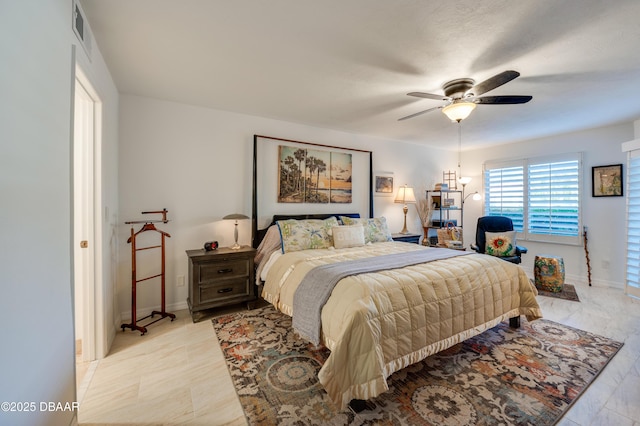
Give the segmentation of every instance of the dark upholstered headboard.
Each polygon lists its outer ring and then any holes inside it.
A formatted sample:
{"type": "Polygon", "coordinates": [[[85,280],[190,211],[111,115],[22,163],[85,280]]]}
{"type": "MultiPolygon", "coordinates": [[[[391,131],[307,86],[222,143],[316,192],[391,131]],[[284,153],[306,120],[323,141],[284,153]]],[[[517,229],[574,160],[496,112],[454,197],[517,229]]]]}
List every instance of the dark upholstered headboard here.
{"type": "Polygon", "coordinates": [[[308,214],[286,215],[274,215],[272,221],[266,228],[257,230],[256,237],[253,242],[254,248],[257,248],[264,237],[269,227],[275,224],[278,220],[294,219],[298,220],[309,219],[325,219],[331,217],[335,217],[339,220],[339,216],[343,216],[355,218],[359,218],[361,214],[357,213],[343,213],[339,214],[308,214]]]}

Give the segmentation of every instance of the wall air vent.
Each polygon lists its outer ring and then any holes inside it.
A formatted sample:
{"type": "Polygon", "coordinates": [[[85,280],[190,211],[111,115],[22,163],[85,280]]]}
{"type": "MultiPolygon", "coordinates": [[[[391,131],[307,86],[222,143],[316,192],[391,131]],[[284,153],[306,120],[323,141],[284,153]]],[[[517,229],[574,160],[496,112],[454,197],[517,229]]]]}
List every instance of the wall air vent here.
{"type": "Polygon", "coordinates": [[[93,37],[84,12],[83,11],[78,0],[73,0],[72,25],[74,32],[88,57],[91,60],[92,39],[93,37]]]}

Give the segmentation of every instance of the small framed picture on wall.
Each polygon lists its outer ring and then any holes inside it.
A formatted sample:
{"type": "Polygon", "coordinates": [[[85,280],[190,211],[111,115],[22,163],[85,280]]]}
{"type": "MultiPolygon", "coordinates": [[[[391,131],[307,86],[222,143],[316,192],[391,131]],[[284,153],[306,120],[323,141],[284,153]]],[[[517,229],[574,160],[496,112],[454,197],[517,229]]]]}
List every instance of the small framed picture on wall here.
{"type": "Polygon", "coordinates": [[[623,169],[622,164],[616,164],[614,165],[598,166],[592,167],[592,197],[606,197],[623,196],[623,169]]]}
{"type": "Polygon", "coordinates": [[[394,178],[392,172],[376,172],[374,175],[374,196],[393,196],[394,192],[394,178]]]}

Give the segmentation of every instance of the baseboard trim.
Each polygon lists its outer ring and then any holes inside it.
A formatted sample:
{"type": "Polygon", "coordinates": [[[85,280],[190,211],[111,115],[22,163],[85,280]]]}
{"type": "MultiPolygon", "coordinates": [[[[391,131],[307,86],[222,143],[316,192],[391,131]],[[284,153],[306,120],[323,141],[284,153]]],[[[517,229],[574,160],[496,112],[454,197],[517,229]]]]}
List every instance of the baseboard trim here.
{"type": "MultiPolygon", "coordinates": [[[[141,318],[151,314],[154,311],[159,311],[161,308],[160,304],[156,306],[147,307],[136,310],[136,317],[141,318]]],[[[166,311],[169,312],[180,310],[189,309],[186,301],[177,303],[169,304],[166,307],[166,311]]],[[[120,320],[115,327],[120,328],[121,324],[131,320],[131,311],[125,312],[120,312],[120,320]]]]}
{"type": "MultiPolygon", "coordinates": [[[[619,290],[624,290],[624,283],[600,279],[592,279],[591,286],[596,287],[612,288],[619,290]]],[[[565,283],[581,286],[589,286],[588,277],[577,275],[569,274],[565,274],[565,283]]],[[[527,276],[532,280],[534,279],[534,274],[527,272],[527,276]]]]}

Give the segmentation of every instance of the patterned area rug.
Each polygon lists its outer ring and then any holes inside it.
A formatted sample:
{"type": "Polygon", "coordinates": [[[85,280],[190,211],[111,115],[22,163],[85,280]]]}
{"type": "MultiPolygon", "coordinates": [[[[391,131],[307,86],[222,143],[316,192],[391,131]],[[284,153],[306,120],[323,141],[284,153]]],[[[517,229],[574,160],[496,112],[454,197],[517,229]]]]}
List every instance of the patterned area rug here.
{"type": "Polygon", "coordinates": [[[333,405],[317,380],[317,374],[329,353],[327,349],[315,350],[296,336],[291,327],[291,319],[269,307],[213,318],[213,324],[246,416],[251,425],[333,424],[338,425],[491,425],[495,424],[554,425],[623,345],[609,339],[542,319],[529,323],[523,317],[521,329],[511,329],[506,322],[462,343],[393,374],[388,380],[390,390],[367,403],[367,409],[356,414],[349,410],[341,412],[333,405]]]}
{"type": "Polygon", "coordinates": [[[574,285],[564,283],[561,292],[554,292],[543,290],[538,288],[539,295],[550,297],[558,298],[567,300],[580,302],[579,298],[574,285]]]}

